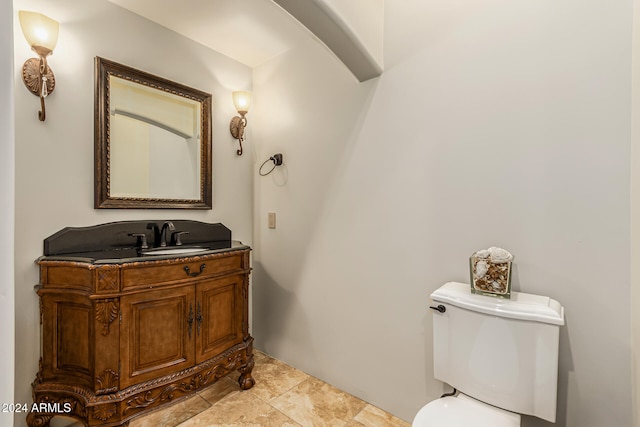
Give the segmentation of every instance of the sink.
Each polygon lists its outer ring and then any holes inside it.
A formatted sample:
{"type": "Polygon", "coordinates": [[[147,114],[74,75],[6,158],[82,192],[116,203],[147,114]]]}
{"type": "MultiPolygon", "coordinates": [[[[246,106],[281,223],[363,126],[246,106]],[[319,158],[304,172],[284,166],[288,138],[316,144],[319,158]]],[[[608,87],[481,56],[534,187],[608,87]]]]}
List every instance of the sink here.
{"type": "Polygon", "coordinates": [[[156,249],[152,249],[147,251],[143,251],[142,254],[144,256],[167,255],[173,255],[184,254],[197,253],[211,250],[209,248],[197,247],[168,247],[166,248],[156,249]]]}

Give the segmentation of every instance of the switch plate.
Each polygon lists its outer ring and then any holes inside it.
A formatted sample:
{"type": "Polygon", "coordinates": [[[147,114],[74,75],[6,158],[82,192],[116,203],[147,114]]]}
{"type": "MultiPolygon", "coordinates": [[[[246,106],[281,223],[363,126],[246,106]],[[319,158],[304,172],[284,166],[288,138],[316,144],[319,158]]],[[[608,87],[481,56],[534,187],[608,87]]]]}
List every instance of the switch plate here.
{"type": "Polygon", "coordinates": [[[271,229],[275,229],[276,227],[276,213],[274,212],[269,212],[268,215],[268,228],[271,229]]]}

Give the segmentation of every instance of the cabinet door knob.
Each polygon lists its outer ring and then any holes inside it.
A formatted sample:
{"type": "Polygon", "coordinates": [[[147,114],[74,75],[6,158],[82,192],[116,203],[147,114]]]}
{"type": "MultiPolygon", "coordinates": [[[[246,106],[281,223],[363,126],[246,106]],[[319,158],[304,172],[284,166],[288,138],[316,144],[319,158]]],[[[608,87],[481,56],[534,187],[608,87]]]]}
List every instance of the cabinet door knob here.
{"type": "Polygon", "coordinates": [[[195,277],[199,275],[205,270],[206,266],[206,264],[202,264],[200,267],[200,268],[199,272],[191,272],[189,267],[187,266],[184,267],[184,270],[188,276],[193,277],[195,277]]]}

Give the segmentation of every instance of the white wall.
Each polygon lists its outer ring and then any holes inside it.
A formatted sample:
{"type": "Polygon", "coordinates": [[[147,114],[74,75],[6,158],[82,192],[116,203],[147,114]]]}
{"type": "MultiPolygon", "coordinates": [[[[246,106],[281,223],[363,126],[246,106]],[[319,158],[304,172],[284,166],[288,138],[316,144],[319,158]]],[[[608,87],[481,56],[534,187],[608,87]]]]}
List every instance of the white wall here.
{"type": "MultiPolygon", "coordinates": [[[[15,180],[15,143],[13,103],[14,99],[13,38],[13,25],[12,6],[10,2],[0,2],[0,57],[7,59],[0,62],[0,238],[0,343],[15,343],[14,298],[14,230],[15,180]]],[[[0,403],[14,402],[14,354],[11,346],[7,346],[5,351],[0,352],[0,403]]],[[[0,425],[11,425],[13,421],[13,414],[5,412],[0,412],[0,425]]]]}
{"type": "MultiPolygon", "coordinates": [[[[229,120],[235,114],[230,91],[251,89],[251,69],[103,0],[59,0],[54,3],[44,0],[14,0],[15,67],[16,181],[16,241],[15,250],[16,306],[21,308],[16,313],[16,378],[15,401],[31,402],[30,385],[37,372],[39,347],[38,300],[33,288],[38,281],[38,270],[33,261],[42,254],[42,240],[65,226],[81,226],[121,220],[146,219],[188,219],[225,223],[233,232],[233,237],[251,245],[252,236],[252,189],[250,148],[242,158],[236,155],[237,144],[228,131],[229,120]],[[214,207],[212,211],[159,210],[93,210],[94,109],[94,56],[101,56],[212,93],[213,97],[213,193],[214,207]],[[35,10],[60,21],[60,34],[57,48],[48,61],[56,76],[56,90],[47,100],[47,118],[45,123],[38,122],[39,100],[24,88],[19,75],[25,58],[33,56],[21,33],[16,15],[19,9],[35,10]]],[[[24,422],[20,417],[15,424],[22,426],[24,422]]]]}
{"type": "MultiPolygon", "coordinates": [[[[284,185],[281,175],[256,178],[256,232],[254,240],[254,333],[258,347],[408,420],[425,403],[443,392],[431,371],[431,314],[427,311],[428,295],[447,280],[468,281],[468,256],[475,250],[498,244],[515,253],[514,290],[548,295],[559,300],[566,308],[566,326],[561,330],[558,425],[573,427],[626,426],[632,423],[631,375],[630,232],[631,0],[616,2],[605,0],[514,2],[503,0],[483,0],[471,3],[458,0],[385,1],[385,72],[378,80],[359,84],[319,45],[311,43],[254,69],[254,137],[260,141],[258,160],[283,152],[289,178],[284,185]],[[277,212],[278,229],[268,230],[266,226],[267,212],[277,212]]],[[[524,426],[549,425],[527,417],[524,426]]]]}
{"type": "Polygon", "coordinates": [[[640,212],[640,0],[634,0],[633,21],[632,78],[632,129],[631,152],[631,290],[632,336],[632,387],[634,426],[640,427],[640,392],[639,388],[640,382],[640,222],[637,217],[640,212]]]}

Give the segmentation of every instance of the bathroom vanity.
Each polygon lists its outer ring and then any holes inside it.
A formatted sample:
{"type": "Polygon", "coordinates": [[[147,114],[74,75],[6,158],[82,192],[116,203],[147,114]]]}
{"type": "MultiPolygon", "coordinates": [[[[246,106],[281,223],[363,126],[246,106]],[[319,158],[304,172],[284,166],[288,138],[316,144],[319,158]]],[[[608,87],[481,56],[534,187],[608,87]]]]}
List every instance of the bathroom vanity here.
{"type": "Polygon", "coordinates": [[[40,270],[40,282],[36,289],[40,299],[41,351],[39,371],[33,385],[34,403],[42,410],[30,412],[26,421],[30,427],[47,426],[52,417],[59,415],[77,418],[88,426],[127,426],[131,419],[197,392],[235,370],[240,372],[239,381],[240,389],[250,389],[255,383],[251,375],[254,362],[248,320],[248,292],[250,268],[250,247],[231,240],[231,232],[223,225],[177,220],[168,222],[134,221],[113,223],[90,227],[64,229],[45,240],[44,255],[37,260],[40,270]]]}

